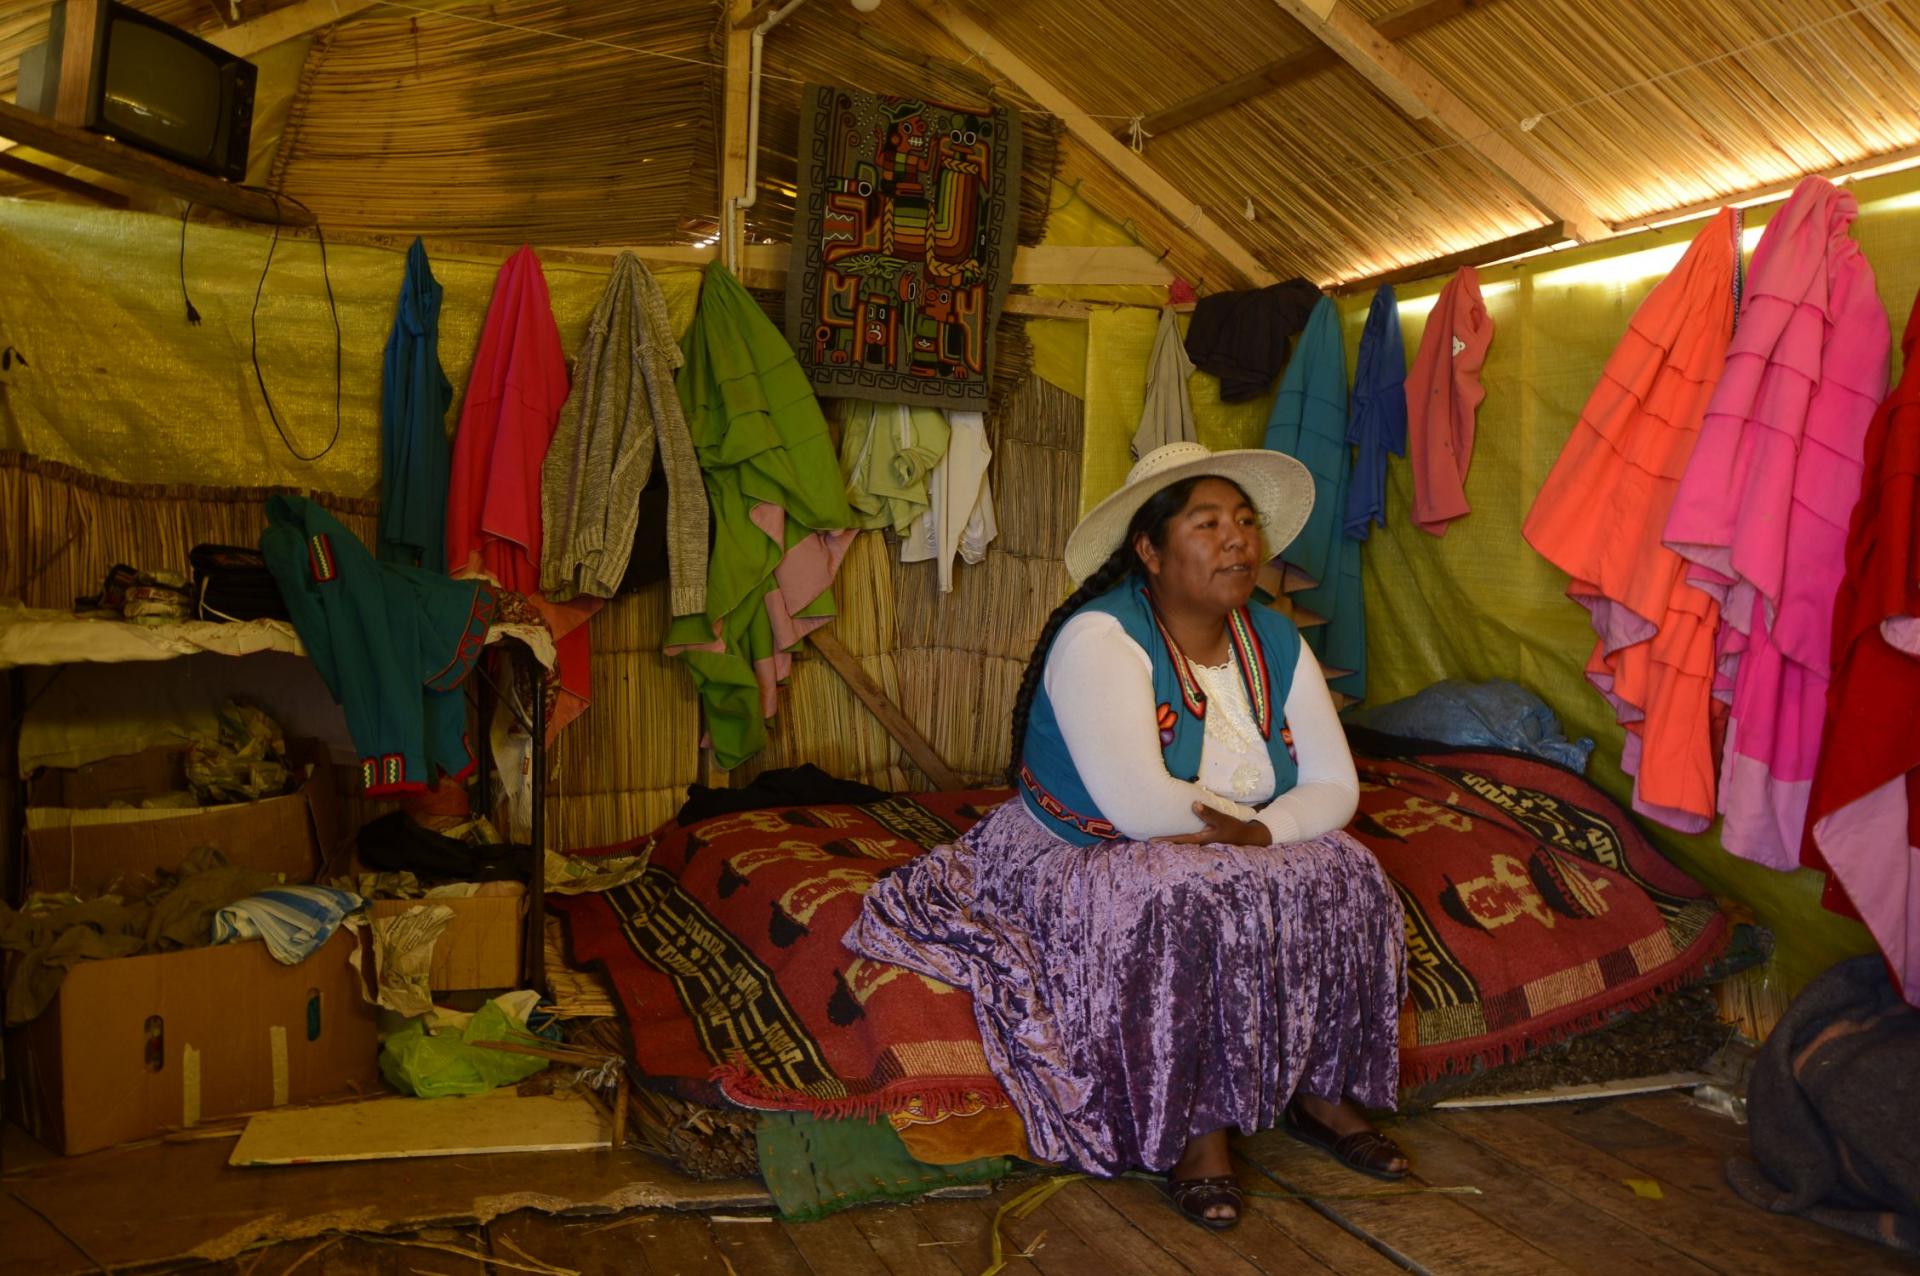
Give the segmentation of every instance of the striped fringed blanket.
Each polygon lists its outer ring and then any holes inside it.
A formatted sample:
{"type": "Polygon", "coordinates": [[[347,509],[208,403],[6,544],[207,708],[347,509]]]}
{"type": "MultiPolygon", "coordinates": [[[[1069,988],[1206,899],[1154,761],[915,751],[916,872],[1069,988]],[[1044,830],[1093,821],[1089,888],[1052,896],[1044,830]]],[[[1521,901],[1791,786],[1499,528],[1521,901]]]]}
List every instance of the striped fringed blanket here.
{"type": "Polygon", "coordinates": [[[1510,752],[1440,746],[1350,729],[1361,785],[1360,810],[1347,830],[1374,852],[1402,898],[1407,922],[1409,994],[1401,1012],[1402,1088],[1522,1057],[1560,1038],[1590,1029],[1627,1010],[1641,1008],[1695,975],[1726,941],[1727,923],[1706,891],[1660,855],[1625,811],[1581,776],[1553,764],[1510,752]]]}
{"type": "Polygon", "coordinates": [[[599,965],[609,975],[632,1036],[635,1063],[648,1076],[684,1083],[716,1082],[724,1098],[744,1106],[838,1116],[911,1113],[919,1121],[1008,1104],[988,1071],[969,994],[893,966],[857,958],[840,943],[874,877],[935,845],[953,840],[1005,794],[997,791],[892,797],[873,804],[792,807],[739,813],[661,829],[644,877],[608,893],[549,899],[569,924],[570,960],[599,965]]]}

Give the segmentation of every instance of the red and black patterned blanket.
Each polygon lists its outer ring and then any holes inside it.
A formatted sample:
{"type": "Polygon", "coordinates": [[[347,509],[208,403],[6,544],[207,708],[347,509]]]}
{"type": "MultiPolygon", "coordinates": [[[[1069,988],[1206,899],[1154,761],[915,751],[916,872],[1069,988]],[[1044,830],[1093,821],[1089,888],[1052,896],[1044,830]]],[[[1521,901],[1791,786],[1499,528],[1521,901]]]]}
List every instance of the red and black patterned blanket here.
{"type": "MultiPolygon", "coordinates": [[[[603,966],[615,984],[643,1073],[696,1085],[708,1081],[745,1107],[802,1109],[824,1115],[916,1111],[924,1117],[1007,1102],[987,1070],[968,994],[897,968],[857,958],[839,942],[875,875],[969,828],[1004,791],[897,796],[875,804],[781,808],[660,829],[646,876],[613,892],[552,901],[568,921],[574,959],[603,966]]],[[[1366,733],[1356,736],[1361,808],[1349,830],[1376,853],[1408,913],[1409,994],[1401,1016],[1402,1086],[1513,1058],[1646,1003],[1697,972],[1722,944],[1727,926],[1708,894],[1658,854],[1624,811],[1585,780],[1551,764],[1500,751],[1438,748],[1366,733]]]]}

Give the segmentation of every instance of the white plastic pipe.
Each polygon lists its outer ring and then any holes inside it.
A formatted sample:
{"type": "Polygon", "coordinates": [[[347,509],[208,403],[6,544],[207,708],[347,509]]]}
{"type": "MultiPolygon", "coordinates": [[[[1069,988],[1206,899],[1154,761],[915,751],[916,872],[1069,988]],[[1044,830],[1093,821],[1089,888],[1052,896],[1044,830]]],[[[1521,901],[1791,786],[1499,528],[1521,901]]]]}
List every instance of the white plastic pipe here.
{"type": "Polygon", "coordinates": [[[770,13],[754,30],[751,38],[745,191],[728,199],[723,228],[723,249],[728,267],[738,276],[742,267],[740,247],[744,234],[744,213],[757,202],[758,188],[757,180],[763,53],[766,35],[807,0],[790,0],[770,13]]]}

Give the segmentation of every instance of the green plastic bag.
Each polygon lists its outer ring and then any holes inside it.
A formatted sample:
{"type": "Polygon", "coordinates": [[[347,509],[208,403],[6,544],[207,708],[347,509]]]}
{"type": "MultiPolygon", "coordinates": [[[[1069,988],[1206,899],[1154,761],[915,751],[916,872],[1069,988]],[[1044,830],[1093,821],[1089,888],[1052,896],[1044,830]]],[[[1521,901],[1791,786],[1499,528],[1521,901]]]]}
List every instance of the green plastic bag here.
{"type": "Polygon", "coordinates": [[[480,1041],[504,1041],[525,1029],[492,1000],[476,1013],[462,1032],[427,1036],[422,1020],[416,1018],[387,1038],[380,1051],[380,1069],[384,1078],[399,1091],[423,1098],[475,1095],[521,1080],[547,1067],[547,1061],[538,1057],[474,1045],[480,1041]]]}

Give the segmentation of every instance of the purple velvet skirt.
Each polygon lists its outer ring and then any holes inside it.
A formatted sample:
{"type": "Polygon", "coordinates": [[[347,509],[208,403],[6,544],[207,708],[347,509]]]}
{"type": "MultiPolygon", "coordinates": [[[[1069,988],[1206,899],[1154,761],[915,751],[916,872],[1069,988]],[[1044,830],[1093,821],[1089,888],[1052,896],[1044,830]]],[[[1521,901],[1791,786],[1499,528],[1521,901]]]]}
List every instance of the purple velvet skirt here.
{"type": "Polygon", "coordinates": [[[1227,1126],[1249,1131],[1273,1126],[1296,1088],[1329,1100],[1349,1095],[1368,1107],[1392,1107],[1398,1082],[1397,1014],[1405,988],[1402,905],[1371,853],[1342,832],[1279,848],[1116,841],[1078,848],[1046,831],[1015,798],[993,811],[957,843],[936,848],[876,882],[844,941],[851,950],[970,990],[988,1061],[1024,1121],[1034,1158],[1101,1175],[1172,1166],[1191,1137],[1227,1126]]]}

